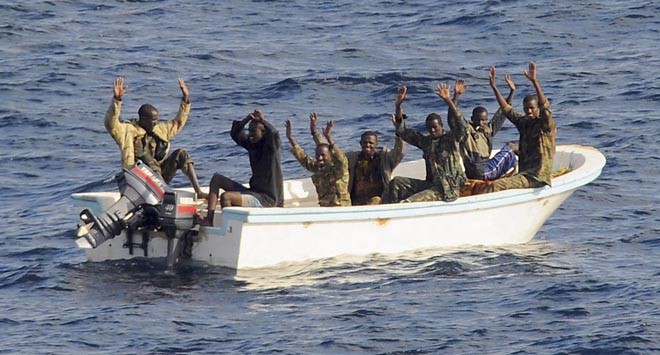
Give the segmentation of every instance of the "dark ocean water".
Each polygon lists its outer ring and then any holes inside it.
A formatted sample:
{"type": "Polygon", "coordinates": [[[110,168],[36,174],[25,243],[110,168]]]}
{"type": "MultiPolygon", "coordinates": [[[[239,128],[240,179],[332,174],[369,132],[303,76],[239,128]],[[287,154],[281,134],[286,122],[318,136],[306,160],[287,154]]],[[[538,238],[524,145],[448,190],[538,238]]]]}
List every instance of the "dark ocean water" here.
{"type": "MultiPolygon", "coordinates": [[[[576,2],[514,1],[368,1],[364,2],[246,1],[70,1],[5,1],[0,10],[0,353],[330,353],[647,354],[660,352],[660,239],[659,194],[660,4],[654,1],[584,1],[576,2]],[[431,89],[434,84],[464,76],[469,87],[460,104],[466,112],[477,104],[496,110],[487,79],[489,65],[497,65],[501,90],[506,91],[502,75],[509,71],[518,85],[516,107],[531,88],[522,73],[530,59],[537,62],[541,84],[551,101],[559,130],[557,143],[596,146],[609,159],[600,179],[576,192],[544,226],[531,243],[517,247],[429,250],[393,257],[376,255],[359,259],[335,259],[243,272],[195,264],[168,271],[161,265],[143,261],[87,263],[72,239],[78,218],[68,195],[74,192],[116,188],[103,182],[119,168],[119,150],[103,127],[103,116],[111,100],[113,77],[123,75],[128,85],[123,118],[133,118],[144,101],[157,105],[163,118],[173,118],[181,95],[175,79],[181,74],[189,85],[193,107],[189,123],[172,145],[189,148],[204,186],[216,170],[245,182],[249,168],[246,155],[229,139],[230,122],[259,107],[282,132],[284,119],[292,118],[297,137],[308,147],[307,114],[316,110],[321,120],[336,119],[336,140],[347,148],[357,148],[361,130],[378,129],[383,145],[393,144],[390,115],[397,86],[407,84],[410,92],[404,108],[418,130],[428,112],[447,110],[431,89]]],[[[287,151],[282,152],[286,178],[307,176],[287,151]]],[[[516,130],[507,124],[496,145],[516,137],[516,130]]],[[[413,147],[406,160],[421,157],[413,147]]],[[[175,185],[185,185],[185,178],[178,176],[175,185]]]]}

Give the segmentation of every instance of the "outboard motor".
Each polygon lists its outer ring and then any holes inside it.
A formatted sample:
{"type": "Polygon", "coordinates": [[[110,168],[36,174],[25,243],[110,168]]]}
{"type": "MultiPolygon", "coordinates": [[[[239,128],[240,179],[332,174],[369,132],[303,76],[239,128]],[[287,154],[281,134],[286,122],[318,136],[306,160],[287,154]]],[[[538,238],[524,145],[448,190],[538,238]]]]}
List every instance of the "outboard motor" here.
{"type": "Polygon", "coordinates": [[[146,165],[139,162],[133,168],[124,170],[118,181],[121,198],[97,217],[88,209],[83,210],[80,215],[82,223],[77,232],[77,245],[82,248],[95,248],[118,235],[124,230],[139,230],[145,228],[152,230],[163,230],[168,238],[168,265],[172,266],[179,260],[181,253],[181,242],[185,237],[189,237],[195,223],[194,216],[197,210],[195,193],[180,191],[174,191],[170,189],[160,175],[156,173],[146,165]]]}
{"type": "Polygon", "coordinates": [[[195,214],[197,211],[196,198],[196,194],[192,192],[182,191],[166,191],[160,207],[160,213],[159,218],[160,224],[160,228],[164,231],[168,238],[167,262],[170,267],[178,262],[182,254],[182,248],[184,244],[189,246],[192,244],[191,233],[195,223],[195,214]]]}

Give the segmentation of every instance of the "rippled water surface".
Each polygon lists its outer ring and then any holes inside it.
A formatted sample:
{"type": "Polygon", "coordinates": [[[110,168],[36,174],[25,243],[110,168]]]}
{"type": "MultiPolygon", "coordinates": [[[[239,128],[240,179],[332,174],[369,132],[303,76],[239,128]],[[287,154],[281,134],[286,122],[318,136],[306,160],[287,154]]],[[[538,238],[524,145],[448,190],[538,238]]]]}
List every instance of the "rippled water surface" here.
{"type": "MultiPolygon", "coordinates": [[[[544,2],[540,1],[369,1],[361,2],[243,1],[35,1],[0,3],[0,307],[0,353],[421,353],[515,353],[646,354],[660,351],[660,250],[658,120],[660,93],[660,5],[653,1],[544,2]],[[446,110],[432,90],[433,84],[465,77],[469,89],[459,104],[466,112],[478,104],[496,110],[487,79],[489,66],[495,64],[504,90],[503,74],[509,72],[518,86],[516,106],[531,88],[522,74],[529,60],[537,61],[541,83],[551,102],[558,127],[557,143],[596,146],[609,159],[601,177],[569,198],[529,244],[514,247],[428,250],[396,256],[373,255],[366,258],[341,258],[241,272],[191,263],[169,271],[161,265],[144,261],[89,263],[72,242],[77,216],[69,196],[73,192],[116,188],[104,182],[119,168],[119,151],[103,126],[103,117],[112,96],[112,81],[117,74],[127,78],[123,118],[133,118],[144,101],[156,105],[164,119],[174,117],[180,97],[176,79],[181,74],[189,84],[193,106],[190,121],[172,145],[190,149],[203,185],[216,170],[244,182],[249,168],[247,157],[229,138],[230,122],[259,107],[282,132],[284,119],[293,119],[296,136],[309,148],[306,116],[316,110],[322,120],[336,119],[336,140],[348,148],[357,148],[361,130],[378,129],[383,146],[393,144],[390,116],[397,87],[405,83],[410,89],[405,108],[414,127],[421,130],[426,113],[446,110]]],[[[286,178],[307,176],[287,151],[282,152],[286,178]]],[[[517,132],[507,123],[496,144],[516,138],[517,132]]],[[[412,147],[406,159],[421,157],[412,147]]],[[[185,185],[185,178],[176,177],[175,186],[185,185]]]]}

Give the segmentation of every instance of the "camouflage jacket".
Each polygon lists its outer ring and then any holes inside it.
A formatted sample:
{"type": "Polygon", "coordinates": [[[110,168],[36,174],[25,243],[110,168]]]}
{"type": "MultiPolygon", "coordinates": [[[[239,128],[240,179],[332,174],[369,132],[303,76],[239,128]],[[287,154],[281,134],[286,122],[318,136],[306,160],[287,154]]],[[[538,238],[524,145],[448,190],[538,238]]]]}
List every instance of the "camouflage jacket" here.
{"type": "Polygon", "coordinates": [[[321,168],[317,165],[316,160],[307,154],[298,144],[291,148],[293,154],[304,168],[313,173],[312,177],[312,181],[316,188],[320,207],[349,206],[351,205],[348,187],[349,181],[348,160],[338,146],[334,145],[330,150],[333,158],[332,163],[321,168]]]}
{"type": "MultiPolygon", "coordinates": [[[[164,157],[169,149],[169,143],[170,139],[180,132],[188,120],[191,104],[181,101],[177,115],[174,119],[167,121],[160,121],[154,126],[152,134],[155,138],[145,139],[147,132],[135,121],[121,122],[119,118],[121,110],[122,101],[118,101],[113,98],[113,100],[106,113],[104,122],[107,130],[121,149],[122,168],[130,168],[135,165],[136,157],[148,155],[151,157],[164,157]],[[164,145],[165,154],[156,151],[159,144],[164,145]]],[[[152,166],[155,162],[163,159],[151,159],[151,162],[147,161],[151,167],[156,169],[156,166],[152,166]]]]}
{"type": "MultiPolygon", "coordinates": [[[[466,134],[461,140],[461,153],[466,172],[467,177],[475,179],[481,178],[488,164],[493,146],[493,138],[500,130],[506,117],[501,110],[498,110],[485,128],[475,127],[466,122],[466,134]]],[[[454,128],[450,120],[449,124],[453,131],[454,128]]]]}
{"type": "Polygon", "coordinates": [[[519,173],[523,174],[534,181],[543,183],[547,185],[551,185],[551,177],[555,152],[555,148],[556,126],[549,106],[549,102],[546,100],[544,105],[540,108],[540,114],[538,119],[528,119],[522,114],[515,112],[511,104],[502,110],[506,116],[517,128],[520,134],[519,143],[519,173]]]}
{"type": "Polygon", "coordinates": [[[444,201],[451,201],[456,199],[462,186],[467,182],[460,151],[460,141],[465,136],[468,124],[463,118],[461,111],[457,111],[448,113],[448,120],[453,128],[451,131],[445,133],[438,138],[434,139],[429,135],[424,135],[406,127],[404,121],[398,122],[396,134],[408,143],[421,149],[425,160],[427,174],[426,181],[432,182],[433,188],[438,189],[444,201]]]}

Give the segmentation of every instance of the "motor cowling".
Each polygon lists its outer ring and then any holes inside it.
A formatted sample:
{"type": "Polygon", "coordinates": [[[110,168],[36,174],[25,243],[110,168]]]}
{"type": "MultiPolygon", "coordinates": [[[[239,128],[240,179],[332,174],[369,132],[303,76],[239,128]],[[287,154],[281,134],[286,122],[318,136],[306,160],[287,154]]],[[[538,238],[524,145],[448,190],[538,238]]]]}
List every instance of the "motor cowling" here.
{"type": "Polygon", "coordinates": [[[164,195],[163,199],[159,207],[160,212],[159,217],[162,230],[183,231],[191,230],[195,223],[195,215],[197,211],[196,194],[192,192],[184,191],[167,191],[164,195]]]}
{"type": "Polygon", "coordinates": [[[97,217],[87,208],[80,213],[81,224],[77,234],[79,247],[95,248],[129,228],[133,230],[144,228],[151,230],[164,230],[169,238],[174,238],[191,229],[195,225],[196,203],[196,196],[193,192],[175,191],[169,188],[161,176],[139,161],[132,169],[124,169],[118,181],[121,198],[97,217]]]}

